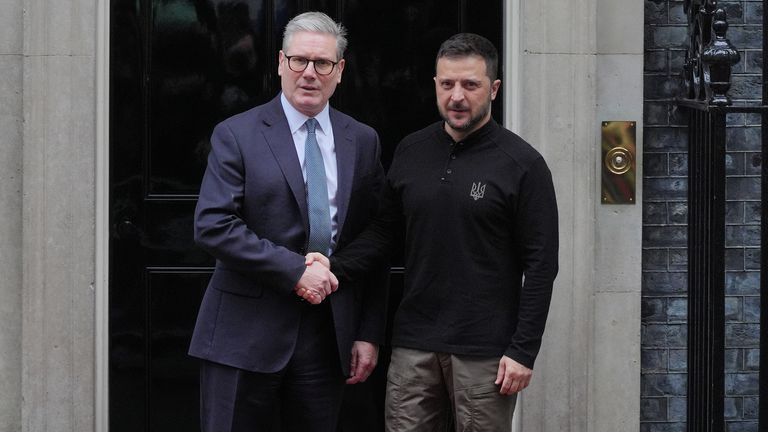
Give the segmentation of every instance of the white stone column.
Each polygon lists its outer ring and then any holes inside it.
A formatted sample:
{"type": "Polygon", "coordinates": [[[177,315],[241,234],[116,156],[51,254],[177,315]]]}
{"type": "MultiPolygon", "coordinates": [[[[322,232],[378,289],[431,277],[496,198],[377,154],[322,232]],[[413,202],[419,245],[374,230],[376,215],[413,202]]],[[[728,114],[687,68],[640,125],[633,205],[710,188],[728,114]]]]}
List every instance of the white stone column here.
{"type": "Polygon", "coordinates": [[[22,134],[22,62],[22,0],[6,0],[2,3],[0,20],[0,276],[0,371],[0,432],[17,432],[21,430],[21,347],[22,329],[21,325],[22,285],[22,134]]]}
{"type": "Polygon", "coordinates": [[[641,192],[638,187],[637,204],[628,206],[605,206],[600,203],[600,120],[635,120],[640,131],[642,118],[642,47],[643,9],[630,0],[521,0],[520,37],[519,90],[519,106],[519,133],[543,153],[553,173],[559,206],[560,226],[560,267],[541,354],[537,362],[531,387],[523,393],[520,413],[522,428],[525,432],[576,431],[633,431],[639,429],[640,361],[640,286],[641,192]]]}
{"type": "Polygon", "coordinates": [[[94,273],[95,131],[96,79],[95,54],[96,0],[24,0],[23,39],[23,116],[23,247],[22,432],[65,431],[90,432],[94,424],[94,273]]]}
{"type": "MultiPolygon", "coordinates": [[[[597,122],[593,126],[599,142],[601,121],[624,120],[636,122],[636,205],[602,205],[598,196],[595,203],[597,229],[595,234],[596,274],[592,359],[590,366],[589,394],[594,403],[589,422],[589,430],[597,432],[638,431],[640,427],[640,393],[642,242],[642,147],[643,115],[644,7],[642,3],[632,0],[597,0],[597,63],[596,76],[597,122]]],[[[595,167],[598,176],[603,163],[602,156],[599,152],[595,167]]]]}

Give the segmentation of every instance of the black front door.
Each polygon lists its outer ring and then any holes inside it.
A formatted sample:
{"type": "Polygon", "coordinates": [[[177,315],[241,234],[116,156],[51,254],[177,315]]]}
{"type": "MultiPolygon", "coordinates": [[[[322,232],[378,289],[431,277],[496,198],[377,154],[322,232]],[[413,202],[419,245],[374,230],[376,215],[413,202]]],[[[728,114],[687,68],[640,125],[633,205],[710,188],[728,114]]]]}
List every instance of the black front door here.
{"type": "MultiPolygon", "coordinates": [[[[213,260],[194,246],[192,239],[192,215],[209,148],[209,137],[214,125],[229,116],[271,99],[278,93],[277,58],[283,27],[292,16],[307,10],[322,10],[348,26],[350,42],[343,80],[331,103],[337,108],[376,128],[382,140],[384,165],[388,165],[396,143],[407,134],[438,119],[433,88],[434,60],[439,43],[458,31],[472,31],[488,37],[501,50],[503,46],[503,1],[473,2],[466,0],[343,1],[213,0],[111,0],[110,194],[110,425],[111,431],[198,431],[198,395],[197,362],[185,355],[201,297],[212,271],[213,260]]],[[[383,350],[382,366],[367,388],[354,389],[347,403],[357,406],[344,412],[343,429],[350,431],[379,429],[386,354],[383,350]]],[[[402,267],[393,267],[391,303],[396,304],[402,281],[402,267]]],[[[503,118],[500,96],[492,109],[497,122],[503,118]]]]}

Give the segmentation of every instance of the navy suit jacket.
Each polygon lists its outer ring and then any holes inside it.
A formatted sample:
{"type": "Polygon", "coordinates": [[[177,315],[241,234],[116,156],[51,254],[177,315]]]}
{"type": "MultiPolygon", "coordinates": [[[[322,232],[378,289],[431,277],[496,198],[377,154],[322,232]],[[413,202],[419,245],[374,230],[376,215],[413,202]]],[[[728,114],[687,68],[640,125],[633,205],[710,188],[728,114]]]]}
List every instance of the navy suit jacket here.
{"type": "MultiPolygon", "coordinates": [[[[278,96],[270,102],[224,120],[213,131],[207,170],[204,176],[196,209],[194,235],[196,243],[216,258],[216,266],[201,304],[189,351],[192,356],[255,372],[269,373],[281,370],[291,358],[297,339],[302,303],[293,290],[303,273],[309,226],[305,186],[293,139],[278,96]]],[[[380,151],[378,136],[373,129],[334,109],[330,109],[338,169],[337,212],[338,224],[336,249],[342,248],[362,230],[376,211],[384,175],[379,159],[380,151]]],[[[384,337],[386,270],[382,269],[367,280],[351,282],[340,281],[339,289],[323,301],[330,301],[343,374],[348,375],[352,342],[358,339],[381,344],[384,337]]]]}

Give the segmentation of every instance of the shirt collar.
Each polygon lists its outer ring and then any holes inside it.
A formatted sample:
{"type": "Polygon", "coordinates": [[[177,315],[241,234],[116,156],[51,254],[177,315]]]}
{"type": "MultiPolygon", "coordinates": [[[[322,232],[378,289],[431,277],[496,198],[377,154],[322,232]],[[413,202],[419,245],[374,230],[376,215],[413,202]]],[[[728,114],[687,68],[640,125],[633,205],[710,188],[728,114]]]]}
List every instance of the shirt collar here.
{"type": "MultiPolygon", "coordinates": [[[[280,101],[288,122],[291,133],[292,135],[303,126],[306,121],[310,118],[297,110],[291,105],[283,93],[281,92],[280,101]]],[[[331,132],[331,126],[329,114],[329,105],[327,102],[323,109],[314,118],[317,120],[319,128],[322,133],[327,134],[331,132]]]]}
{"type": "MultiPolygon", "coordinates": [[[[499,127],[492,116],[484,125],[470,134],[461,141],[466,146],[470,146],[480,141],[493,131],[494,131],[499,127]]],[[[445,122],[439,122],[439,129],[442,135],[447,139],[449,143],[454,143],[453,139],[447,131],[445,131],[445,122]]]]}

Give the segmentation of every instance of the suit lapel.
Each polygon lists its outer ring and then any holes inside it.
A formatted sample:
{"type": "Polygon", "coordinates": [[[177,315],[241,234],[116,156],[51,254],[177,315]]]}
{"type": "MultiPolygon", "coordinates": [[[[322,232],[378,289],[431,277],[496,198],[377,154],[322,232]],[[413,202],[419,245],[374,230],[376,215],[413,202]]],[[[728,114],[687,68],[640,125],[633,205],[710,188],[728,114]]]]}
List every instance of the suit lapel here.
{"type": "Polygon", "coordinates": [[[305,231],[309,231],[308,213],[305,186],[301,168],[289,126],[282,109],[279,96],[270,102],[269,114],[263,119],[266,126],[263,130],[263,135],[278,163],[284,176],[292,191],[301,213],[305,231]]]}
{"type": "Polygon", "coordinates": [[[332,123],[337,163],[338,181],[336,203],[337,201],[337,219],[338,225],[337,242],[341,235],[347,214],[356,167],[355,165],[357,149],[350,132],[348,120],[342,119],[334,109],[330,109],[330,118],[332,123]]]}

